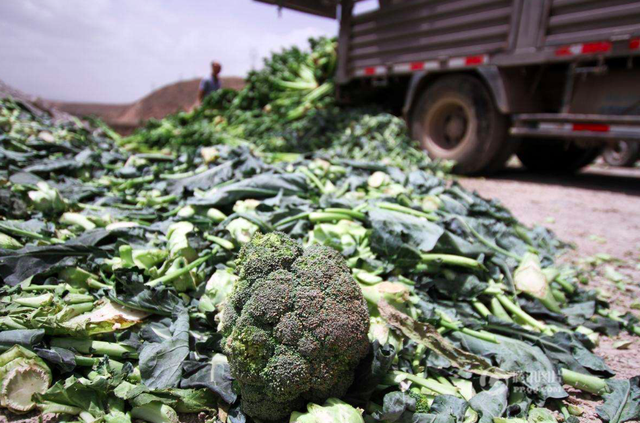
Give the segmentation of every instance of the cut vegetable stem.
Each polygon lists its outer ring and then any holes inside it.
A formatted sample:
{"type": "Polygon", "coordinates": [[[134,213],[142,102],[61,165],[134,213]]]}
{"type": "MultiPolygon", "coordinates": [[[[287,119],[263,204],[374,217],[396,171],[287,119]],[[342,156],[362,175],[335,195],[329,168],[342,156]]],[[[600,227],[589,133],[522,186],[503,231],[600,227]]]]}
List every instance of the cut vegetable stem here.
{"type": "Polygon", "coordinates": [[[461,256],[454,255],[448,254],[436,254],[431,253],[427,254],[422,254],[421,258],[424,263],[431,263],[447,265],[467,268],[477,270],[483,270],[485,269],[484,265],[476,260],[461,256]]]}
{"type": "Polygon", "coordinates": [[[546,329],[546,325],[533,318],[507,297],[503,294],[496,296],[500,303],[504,308],[515,316],[516,316],[527,324],[539,330],[539,331],[543,331],[546,329]]]}
{"type": "Polygon", "coordinates": [[[57,337],[51,338],[51,346],[63,348],[72,349],[81,353],[85,354],[106,355],[110,357],[118,357],[137,358],[138,354],[134,348],[116,343],[97,341],[90,339],[62,338],[57,337]]]}
{"type": "Polygon", "coordinates": [[[564,383],[577,389],[597,395],[602,395],[609,392],[609,388],[605,380],[594,376],[576,372],[566,369],[561,369],[561,375],[564,383]]]}
{"type": "Polygon", "coordinates": [[[213,256],[213,254],[209,254],[205,256],[194,261],[188,265],[183,268],[176,271],[168,274],[161,277],[145,283],[146,286],[154,287],[162,283],[166,283],[176,279],[196,268],[205,262],[213,256]]]}

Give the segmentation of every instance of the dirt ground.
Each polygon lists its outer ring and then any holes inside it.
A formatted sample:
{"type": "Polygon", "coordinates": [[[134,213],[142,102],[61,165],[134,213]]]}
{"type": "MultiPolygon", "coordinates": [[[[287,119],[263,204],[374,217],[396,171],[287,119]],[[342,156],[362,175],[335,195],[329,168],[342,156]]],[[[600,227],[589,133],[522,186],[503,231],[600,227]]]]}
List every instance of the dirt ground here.
{"type": "Polygon", "coordinates": [[[522,222],[529,225],[540,224],[552,230],[563,240],[577,244],[577,251],[582,256],[605,252],[621,259],[629,259],[633,258],[637,261],[640,254],[640,169],[606,168],[602,166],[591,166],[581,173],[574,175],[536,175],[519,168],[510,168],[490,178],[459,178],[460,182],[465,188],[478,191],[483,197],[499,199],[522,222]]]}
{"type": "MultiPolygon", "coordinates": [[[[465,188],[476,191],[485,198],[497,198],[520,220],[528,225],[540,224],[552,230],[563,240],[574,244],[576,248],[566,253],[560,260],[585,267],[584,260],[597,254],[611,255],[611,261],[597,265],[594,276],[589,282],[588,287],[602,289],[608,296],[613,308],[624,312],[631,311],[639,315],[640,303],[640,169],[607,168],[600,165],[595,165],[576,175],[537,175],[512,167],[490,178],[459,178],[460,182],[465,188]],[[607,266],[620,273],[623,278],[624,287],[618,286],[604,272],[607,266]]],[[[602,338],[596,351],[616,374],[617,379],[640,375],[640,339],[625,333],[613,338],[602,338]]],[[[580,420],[584,422],[598,422],[595,407],[600,403],[596,397],[581,394],[570,402],[580,406],[585,411],[580,420]]]]}

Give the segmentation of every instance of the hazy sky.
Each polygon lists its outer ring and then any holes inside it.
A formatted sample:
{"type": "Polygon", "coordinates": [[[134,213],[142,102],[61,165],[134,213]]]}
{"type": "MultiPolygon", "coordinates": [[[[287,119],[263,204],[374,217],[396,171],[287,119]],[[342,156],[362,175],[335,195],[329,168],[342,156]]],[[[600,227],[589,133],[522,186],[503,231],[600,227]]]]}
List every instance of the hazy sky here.
{"type": "Polygon", "coordinates": [[[0,0],[0,80],[28,93],[55,100],[105,102],[130,102],[167,83],[203,76],[209,72],[209,63],[213,58],[223,63],[223,75],[243,76],[253,65],[260,66],[263,58],[271,51],[294,44],[305,45],[309,36],[337,34],[337,23],[331,20],[285,10],[279,18],[276,8],[249,0],[0,0]]]}

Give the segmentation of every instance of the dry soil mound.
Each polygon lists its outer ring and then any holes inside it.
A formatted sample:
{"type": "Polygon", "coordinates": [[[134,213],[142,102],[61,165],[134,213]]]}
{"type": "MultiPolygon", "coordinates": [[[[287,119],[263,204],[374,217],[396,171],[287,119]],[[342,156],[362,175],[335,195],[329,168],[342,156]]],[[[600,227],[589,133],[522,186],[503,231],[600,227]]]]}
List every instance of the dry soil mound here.
{"type": "MultiPolygon", "coordinates": [[[[171,84],[158,89],[134,103],[124,104],[79,103],[71,102],[50,102],[50,104],[63,111],[78,116],[85,116],[94,115],[99,117],[116,130],[122,133],[129,133],[149,119],[160,119],[168,115],[180,111],[187,111],[193,108],[197,102],[197,93],[200,79],[192,79],[171,84]]],[[[240,90],[244,85],[244,79],[237,77],[223,77],[222,82],[222,87],[240,90]]]]}

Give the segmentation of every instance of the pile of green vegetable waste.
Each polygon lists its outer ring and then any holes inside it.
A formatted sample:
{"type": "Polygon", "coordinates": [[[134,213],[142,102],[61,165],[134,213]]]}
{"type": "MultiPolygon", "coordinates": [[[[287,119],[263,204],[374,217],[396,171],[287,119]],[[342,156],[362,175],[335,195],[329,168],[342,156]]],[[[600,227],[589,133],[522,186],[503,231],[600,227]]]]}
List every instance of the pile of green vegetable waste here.
{"type": "Polygon", "coordinates": [[[370,422],[429,423],[577,422],[581,410],[566,400],[573,387],[604,399],[597,412],[604,422],[622,422],[640,419],[640,379],[618,380],[602,359],[592,353],[598,338],[625,330],[640,335],[637,317],[615,312],[596,292],[583,289],[579,271],[554,264],[565,245],[542,227],[525,228],[503,207],[448,181],[441,165],[429,161],[413,144],[401,120],[373,109],[340,109],[333,99],[334,43],[318,39],[310,53],[292,49],[273,56],[262,71],[250,74],[248,87],[238,93],[223,91],[209,98],[201,109],[168,117],[123,140],[105,126],[50,122],[10,99],[1,100],[0,121],[0,407],[14,413],[34,411],[59,414],[64,421],[101,422],[177,422],[187,413],[201,413],[211,422],[253,422],[350,423],[370,422]]]}

